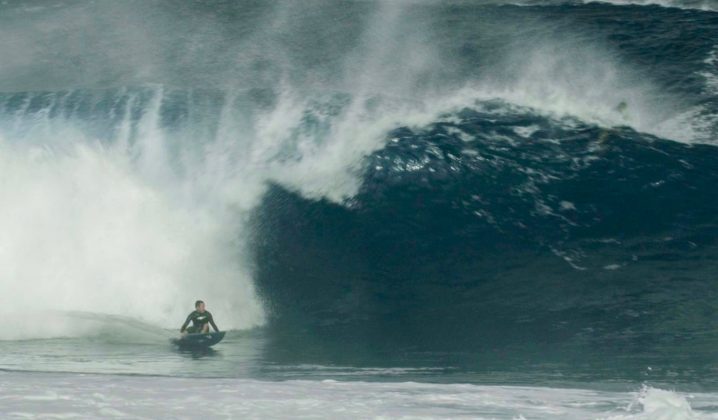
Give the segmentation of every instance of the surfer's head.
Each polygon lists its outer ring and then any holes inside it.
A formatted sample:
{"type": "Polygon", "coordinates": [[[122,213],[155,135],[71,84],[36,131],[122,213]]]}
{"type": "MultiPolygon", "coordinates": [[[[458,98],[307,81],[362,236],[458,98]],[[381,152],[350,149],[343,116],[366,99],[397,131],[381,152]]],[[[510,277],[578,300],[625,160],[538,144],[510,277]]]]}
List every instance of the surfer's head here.
{"type": "Polygon", "coordinates": [[[200,312],[204,312],[205,310],[205,303],[201,300],[197,300],[195,303],[195,308],[200,312]]]}

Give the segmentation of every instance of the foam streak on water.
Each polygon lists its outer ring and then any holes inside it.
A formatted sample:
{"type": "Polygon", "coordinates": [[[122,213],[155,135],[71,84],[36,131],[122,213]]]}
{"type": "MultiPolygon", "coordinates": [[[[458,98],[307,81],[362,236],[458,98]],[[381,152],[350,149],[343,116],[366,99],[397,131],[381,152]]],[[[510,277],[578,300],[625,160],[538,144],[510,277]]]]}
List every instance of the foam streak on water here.
{"type": "Polygon", "coordinates": [[[710,406],[716,403],[716,395],[682,394],[652,388],[626,393],[553,388],[423,384],[410,382],[398,383],[341,382],[329,380],[320,382],[293,381],[275,382],[237,379],[221,380],[50,374],[21,374],[0,372],[1,399],[0,414],[5,418],[59,417],[192,418],[199,416],[206,418],[329,418],[463,418],[486,419],[673,419],[677,420],[718,418],[710,406]]]}
{"type": "Polygon", "coordinates": [[[718,5],[714,2],[710,0],[601,0],[597,2],[603,2],[618,5],[656,5],[665,7],[669,7],[701,10],[708,11],[718,11],[718,5]]]}

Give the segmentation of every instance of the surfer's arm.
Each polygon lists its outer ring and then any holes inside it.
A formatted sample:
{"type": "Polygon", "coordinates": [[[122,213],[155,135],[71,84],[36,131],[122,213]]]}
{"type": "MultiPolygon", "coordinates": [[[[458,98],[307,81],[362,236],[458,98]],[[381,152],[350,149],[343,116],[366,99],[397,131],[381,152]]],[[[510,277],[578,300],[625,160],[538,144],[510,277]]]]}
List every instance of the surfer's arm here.
{"type": "Polygon", "coordinates": [[[193,314],[190,314],[187,318],[183,325],[182,326],[180,330],[180,332],[184,332],[191,320],[193,314]]]}
{"type": "Polygon", "coordinates": [[[219,330],[213,319],[213,318],[210,314],[209,321],[210,324],[216,332],[219,332],[219,330]]]}

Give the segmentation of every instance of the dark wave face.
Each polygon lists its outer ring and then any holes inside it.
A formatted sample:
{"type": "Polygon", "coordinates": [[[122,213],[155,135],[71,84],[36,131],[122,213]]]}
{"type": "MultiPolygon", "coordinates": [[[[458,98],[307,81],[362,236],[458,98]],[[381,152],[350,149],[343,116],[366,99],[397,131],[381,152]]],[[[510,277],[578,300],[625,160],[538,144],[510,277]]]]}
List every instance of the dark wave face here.
{"type": "Polygon", "coordinates": [[[258,233],[255,242],[258,286],[272,305],[273,326],[356,342],[482,353],[508,348],[537,348],[609,351],[613,354],[659,353],[704,355],[716,342],[716,235],[718,231],[718,197],[713,193],[718,177],[718,150],[712,146],[690,146],[646,136],[627,128],[606,129],[573,121],[538,117],[529,110],[492,102],[463,110],[420,129],[398,128],[388,137],[388,145],[368,158],[362,189],[345,207],[305,199],[276,186],[257,211],[258,233]]]}

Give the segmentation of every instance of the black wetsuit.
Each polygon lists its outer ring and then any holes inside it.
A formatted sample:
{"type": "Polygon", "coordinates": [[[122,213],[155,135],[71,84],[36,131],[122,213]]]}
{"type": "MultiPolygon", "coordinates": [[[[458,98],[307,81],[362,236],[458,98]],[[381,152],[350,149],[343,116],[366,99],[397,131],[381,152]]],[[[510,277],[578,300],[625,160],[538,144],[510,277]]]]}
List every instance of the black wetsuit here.
{"type": "Polygon", "coordinates": [[[201,332],[204,326],[208,323],[212,326],[215,331],[220,331],[216,325],[213,320],[212,314],[208,311],[200,312],[196,310],[189,314],[186,320],[182,326],[180,331],[184,332],[186,328],[188,332],[192,333],[196,333],[201,332]],[[192,327],[188,328],[187,327],[190,322],[194,323],[192,327]]]}

